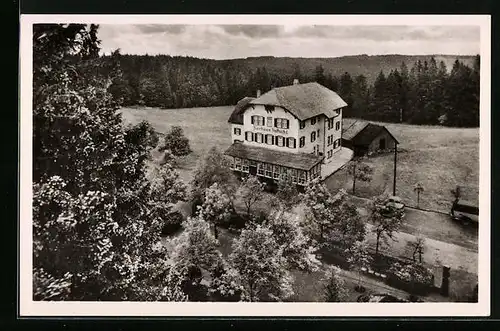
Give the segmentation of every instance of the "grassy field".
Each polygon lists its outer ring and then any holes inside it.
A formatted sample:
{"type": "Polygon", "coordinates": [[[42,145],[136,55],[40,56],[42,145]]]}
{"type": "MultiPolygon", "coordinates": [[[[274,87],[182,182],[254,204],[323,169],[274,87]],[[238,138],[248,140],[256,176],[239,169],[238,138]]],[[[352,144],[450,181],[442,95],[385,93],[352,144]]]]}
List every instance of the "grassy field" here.
{"type": "MultiPolygon", "coordinates": [[[[384,124],[400,142],[398,157],[397,186],[397,193],[409,205],[416,206],[416,195],[413,190],[414,183],[421,182],[425,189],[420,198],[420,207],[448,212],[450,208],[452,199],[450,192],[456,185],[469,186],[470,190],[465,192],[465,198],[477,201],[479,181],[479,129],[448,128],[435,126],[421,126],[401,124],[384,124]]],[[[122,108],[123,117],[126,123],[136,123],[142,120],[147,120],[160,132],[167,132],[173,124],[181,126],[190,140],[193,153],[179,161],[180,176],[185,182],[189,182],[198,161],[213,145],[224,151],[230,144],[230,133],[227,121],[233,106],[221,107],[181,109],[133,108],[122,108]]],[[[371,183],[356,183],[356,194],[363,197],[372,197],[385,191],[392,192],[393,154],[370,157],[367,162],[375,169],[371,183]]],[[[352,182],[345,170],[341,170],[327,180],[327,185],[334,190],[344,188],[348,190],[352,189],[352,182]]],[[[353,119],[344,119],[344,125],[348,125],[353,119]]]]}

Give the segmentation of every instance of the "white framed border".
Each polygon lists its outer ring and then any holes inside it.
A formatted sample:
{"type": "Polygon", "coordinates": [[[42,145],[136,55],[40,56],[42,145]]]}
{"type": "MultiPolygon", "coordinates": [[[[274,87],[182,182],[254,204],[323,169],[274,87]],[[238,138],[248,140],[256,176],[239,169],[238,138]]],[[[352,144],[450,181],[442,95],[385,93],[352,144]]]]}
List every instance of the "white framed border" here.
{"type": "Polygon", "coordinates": [[[244,316],[327,317],[373,317],[377,316],[394,317],[421,316],[436,317],[459,316],[488,316],[490,312],[490,206],[491,124],[490,120],[491,76],[491,15],[485,15],[20,15],[20,88],[19,185],[19,303],[19,317],[40,316],[54,317],[97,316],[155,316],[159,317],[174,316],[244,316]],[[478,263],[479,299],[478,303],[328,303],[219,303],[171,302],[41,302],[32,300],[32,82],[32,25],[38,23],[84,23],[107,24],[248,24],[297,25],[297,21],[306,25],[372,25],[467,26],[471,25],[480,27],[480,54],[481,58],[480,93],[480,172],[479,176],[480,184],[479,195],[480,217],[478,244],[478,263]]]}

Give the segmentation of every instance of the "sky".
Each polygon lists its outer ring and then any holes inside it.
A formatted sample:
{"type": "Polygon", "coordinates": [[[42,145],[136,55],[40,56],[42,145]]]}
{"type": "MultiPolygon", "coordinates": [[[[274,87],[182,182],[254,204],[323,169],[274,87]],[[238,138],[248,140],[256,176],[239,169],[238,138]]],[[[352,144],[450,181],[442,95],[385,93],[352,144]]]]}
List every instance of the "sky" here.
{"type": "Polygon", "coordinates": [[[225,59],[261,56],[292,57],[334,57],[363,54],[371,55],[392,54],[419,55],[433,54],[474,55],[480,53],[480,28],[475,26],[346,26],[320,25],[171,25],[149,24],[110,25],[100,24],[99,36],[103,53],[107,54],[119,48],[122,54],[157,54],[191,56],[200,58],[225,59]]]}

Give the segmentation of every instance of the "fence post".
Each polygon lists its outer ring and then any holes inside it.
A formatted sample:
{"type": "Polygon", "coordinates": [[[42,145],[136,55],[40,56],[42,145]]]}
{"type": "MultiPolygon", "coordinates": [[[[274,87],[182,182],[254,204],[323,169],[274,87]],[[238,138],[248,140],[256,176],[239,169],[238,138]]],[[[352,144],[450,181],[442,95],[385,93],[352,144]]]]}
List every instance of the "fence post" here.
{"type": "Polygon", "coordinates": [[[446,266],[443,266],[443,271],[441,289],[441,294],[444,296],[448,297],[449,295],[449,283],[450,271],[450,267],[446,266]]]}

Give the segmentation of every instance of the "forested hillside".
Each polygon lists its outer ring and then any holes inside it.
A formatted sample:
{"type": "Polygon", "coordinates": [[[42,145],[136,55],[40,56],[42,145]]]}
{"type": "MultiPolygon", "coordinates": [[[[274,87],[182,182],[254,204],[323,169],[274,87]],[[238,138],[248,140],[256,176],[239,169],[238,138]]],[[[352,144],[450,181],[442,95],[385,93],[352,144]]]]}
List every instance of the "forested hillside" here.
{"type": "Polygon", "coordinates": [[[349,105],[344,113],[348,117],[357,117],[372,120],[418,124],[438,124],[463,127],[479,125],[479,56],[409,56],[399,55],[369,56],[365,55],[336,58],[284,58],[266,57],[226,60],[216,60],[187,57],[123,55],[116,52],[112,55],[120,64],[123,73],[111,87],[112,94],[122,98],[125,106],[140,105],[165,108],[178,108],[232,105],[245,96],[254,96],[258,88],[263,93],[272,88],[291,84],[295,77],[302,82],[316,81],[339,93],[349,105]]]}

